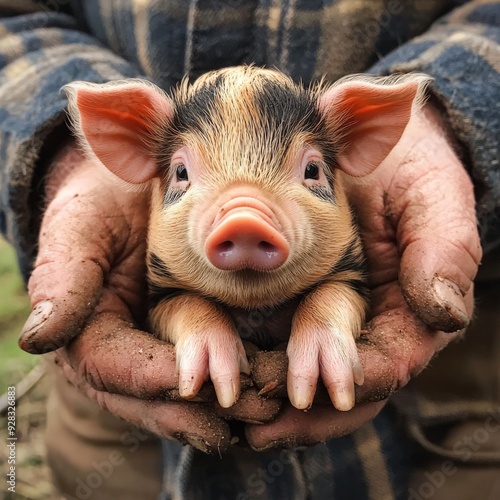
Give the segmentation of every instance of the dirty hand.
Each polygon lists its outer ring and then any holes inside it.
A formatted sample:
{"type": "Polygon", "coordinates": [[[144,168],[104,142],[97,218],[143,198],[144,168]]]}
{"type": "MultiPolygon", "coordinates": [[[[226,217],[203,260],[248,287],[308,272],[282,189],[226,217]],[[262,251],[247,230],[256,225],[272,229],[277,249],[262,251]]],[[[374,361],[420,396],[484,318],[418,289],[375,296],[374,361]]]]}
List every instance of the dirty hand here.
{"type": "MultiPolygon", "coordinates": [[[[28,285],[33,311],[24,328],[19,341],[21,347],[28,352],[43,353],[57,350],[53,355],[69,380],[103,408],[136,425],[149,430],[161,437],[174,437],[205,451],[224,449],[230,442],[229,425],[217,415],[216,405],[166,401],[165,394],[178,387],[174,347],[138,329],[144,319],[146,290],[145,269],[146,234],[148,219],[148,193],[128,191],[106,175],[103,168],[84,158],[72,143],[58,153],[51,166],[46,185],[48,204],[42,223],[39,240],[39,253],[28,285]]],[[[248,409],[237,407],[231,411],[241,419],[250,414],[252,421],[259,420],[251,398],[244,398],[248,409]]]]}
{"type": "MultiPolygon", "coordinates": [[[[460,334],[467,325],[473,311],[473,281],[482,255],[476,223],[473,187],[464,167],[455,154],[449,134],[438,110],[432,104],[426,104],[420,116],[409,124],[400,142],[378,169],[364,178],[350,181],[348,188],[351,200],[358,217],[368,262],[372,305],[368,331],[357,344],[365,376],[365,383],[355,391],[357,404],[350,412],[339,412],[330,405],[315,404],[307,414],[288,406],[274,422],[261,426],[247,426],[247,439],[256,450],[283,445],[289,447],[315,444],[350,432],[371,419],[381,410],[390,394],[403,386],[424,368],[432,357],[460,334]]],[[[271,383],[266,356],[274,356],[274,363],[285,353],[260,354],[256,376],[261,386],[271,383]]],[[[284,368],[283,380],[278,381],[277,395],[285,395],[286,373],[284,368]]]]}

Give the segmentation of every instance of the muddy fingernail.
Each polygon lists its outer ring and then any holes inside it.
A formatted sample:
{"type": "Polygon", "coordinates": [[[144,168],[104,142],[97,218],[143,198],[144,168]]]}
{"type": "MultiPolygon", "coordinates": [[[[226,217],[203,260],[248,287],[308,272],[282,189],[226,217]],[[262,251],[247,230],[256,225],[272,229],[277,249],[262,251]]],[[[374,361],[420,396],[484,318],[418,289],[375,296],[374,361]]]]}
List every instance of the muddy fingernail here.
{"type": "Polygon", "coordinates": [[[454,331],[465,328],[468,324],[469,320],[462,294],[457,284],[448,279],[437,276],[434,279],[432,284],[436,302],[440,304],[442,308],[446,310],[450,317],[445,325],[445,331],[454,331]]]}
{"type": "Polygon", "coordinates": [[[42,301],[35,306],[27,320],[20,334],[19,340],[19,344],[22,349],[29,351],[33,340],[40,327],[45,323],[52,313],[53,307],[52,302],[46,301],[42,301]]]}
{"type": "Polygon", "coordinates": [[[354,404],[354,388],[345,387],[334,391],[331,395],[333,404],[338,410],[343,411],[348,411],[353,408],[354,404]]]}
{"type": "Polygon", "coordinates": [[[204,440],[200,437],[196,435],[189,434],[185,434],[184,437],[187,442],[192,446],[197,449],[205,453],[209,453],[210,449],[206,441],[204,440]]]}

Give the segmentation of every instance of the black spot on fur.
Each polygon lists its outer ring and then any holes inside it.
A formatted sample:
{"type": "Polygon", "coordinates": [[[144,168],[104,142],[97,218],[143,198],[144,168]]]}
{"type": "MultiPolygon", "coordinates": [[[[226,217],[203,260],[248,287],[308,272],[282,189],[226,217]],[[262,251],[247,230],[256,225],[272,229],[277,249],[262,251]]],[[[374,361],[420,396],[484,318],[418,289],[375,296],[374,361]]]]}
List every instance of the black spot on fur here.
{"type": "Polygon", "coordinates": [[[148,286],[148,307],[150,310],[157,306],[162,301],[170,299],[179,295],[186,292],[185,290],[177,288],[169,287],[162,287],[155,284],[149,281],[148,286]]]}
{"type": "Polygon", "coordinates": [[[154,253],[149,253],[149,271],[160,277],[164,277],[173,279],[173,276],[165,262],[161,259],[154,253]]]}
{"type": "Polygon", "coordinates": [[[213,80],[210,85],[206,85],[197,92],[186,102],[177,102],[172,122],[173,128],[179,132],[184,132],[192,130],[202,130],[209,119],[211,114],[216,106],[217,97],[224,80],[222,74],[213,80]]]}
{"type": "MultiPolygon", "coordinates": [[[[330,139],[322,116],[311,93],[299,85],[287,86],[271,80],[267,80],[256,96],[257,109],[269,124],[271,130],[279,130],[286,149],[289,145],[295,132],[309,132],[315,137],[314,144],[323,154],[326,165],[332,170],[337,166],[336,157],[336,148],[330,139]]],[[[333,177],[331,186],[333,191],[333,177]]]]}
{"type": "Polygon", "coordinates": [[[369,297],[369,288],[366,281],[367,271],[361,242],[357,234],[352,240],[337,263],[332,269],[330,274],[333,276],[338,276],[340,281],[346,284],[367,301],[369,297]],[[344,279],[342,273],[349,273],[344,279]],[[352,273],[354,273],[354,278],[352,273]]]}
{"type": "Polygon", "coordinates": [[[358,272],[362,278],[366,275],[366,266],[362,250],[362,246],[357,236],[353,238],[341,257],[331,270],[332,275],[346,271],[351,271],[358,272]]]}
{"type": "Polygon", "coordinates": [[[164,205],[166,206],[171,205],[175,203],[180,200],[185,193],[186,192],[178,189],[174,190],[170,189],[166,191],[164,199],[164,205]]]}
{"type": "MultiPolygon", "coordinates": [[[[255,99],[254,104],[258,113],[262,118],[262,124],[266,126],[267,131],[263,130],[263,137],[269,137],[268,131],[276,131],[275,137],[280,139],[285,149],[290,145],[294,133],[301,132],[310,132],[314,138],[314,146],[319,148],[323,155],[328,168],[332,170],[337,167],[336,156],[336,146],[331,140],[322,115],[316,105],[314,94],[300,85],[287,85],[264,77],[255,86],[255,99]]],[[[174,94],[175,105],[173,117],[164,131],[161,143],[159,156],[160,164],[164,164],[179,145],[178,138],[180,134],[191,131],[201,132],[219,120],[214,120],[214,116],[221,111],[220,92],[225,82],[225,75],[221,74],[202,87],[186,101],[176,99],[174,94]]],[[[333,192],[333,178],[330,178],[332,186],[333,192]]]]}
{"type": "Polygon", "coordinates": [[[316,186],[308,188],[313,194],[322,200],[333,204],[335,203],[335,198],[333,190],[331,189],[320,186],[316,186]]]}
{"type": "Polygon", "coordinates": [[[266,120],[270,124],[270,128],[277,129],[281,129],[284,136],[288,136],[298,129],[303,130],[312,131],[317,129],[321,121],[320,115],[314,104],[309,93],[300,87],[291,87],[283,85],[271,80],[265,82],[256,94],[256,106],[259,112],[266,120]]]}

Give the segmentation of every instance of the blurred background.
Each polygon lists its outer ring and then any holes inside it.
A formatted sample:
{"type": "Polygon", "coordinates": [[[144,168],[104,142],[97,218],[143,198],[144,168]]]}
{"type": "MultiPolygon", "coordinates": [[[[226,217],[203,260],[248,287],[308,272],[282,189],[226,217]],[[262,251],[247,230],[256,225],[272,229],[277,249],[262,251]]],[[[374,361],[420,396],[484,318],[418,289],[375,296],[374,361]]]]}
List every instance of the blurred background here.
{"type": "Polygon", "coordinates": [[[31,310],[25,288],[18,270],[15,254],[11,246],[0,237],[0,468],[2,480],[0,484],[0,499],[13,500],[52,500],[57,497],[52,490],[50,475],[46,465],[44,439],[46,416],[46,400],[50,385],[48,378],[45,374],[43,358],[25,353],[16,345],[19,333],[31,310]],[[16,454],[16,494],[8,493],[6,479],[8,447],[4,446],[7,442],[6,393],[8,386],[16,386],[16,435],[17,439],[16,454]]]}

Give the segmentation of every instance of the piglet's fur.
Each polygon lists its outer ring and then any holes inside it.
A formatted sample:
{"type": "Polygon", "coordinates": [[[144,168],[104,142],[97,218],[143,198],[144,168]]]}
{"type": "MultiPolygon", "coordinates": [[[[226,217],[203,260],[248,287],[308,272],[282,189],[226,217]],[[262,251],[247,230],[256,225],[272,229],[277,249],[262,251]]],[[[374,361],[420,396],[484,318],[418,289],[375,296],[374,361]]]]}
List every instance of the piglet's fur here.
{"type": "Polygon", "coordinates": [[[239,373],[250,371],[241,338],[250,339],[265,349],[288,339],[288,396],[295,408],[304,409],[311,405],[319,375],[327,388],[333,403],[340,410],[349,410],[354,404],[354,384],[364,383],[355,343],[365,318],[367,294],[363,271],[362,247],[343,188],[345,176],[365,176],[378,167],[396,145],[422,98],[428,78],[420,74],[395,78],[349,77],[330,86],[322,84],[307,90],[279,72],[253,67],[236,67],[208,73],[191,84],[185,80],[170,96],[146,81],[129,80],[100,85],[78,82],[66,86],[73,129],[87,153],[128,185],[142,185],[151,191],[151,213],[148,240],[148,274],[151,303],[149,318],[151,330],[162,339],[176,345],[180,392],[185,399],[194,397],[205,380],[211,377],[220,405],[228,408],[237,400],[240,387],[239,373]]]}

